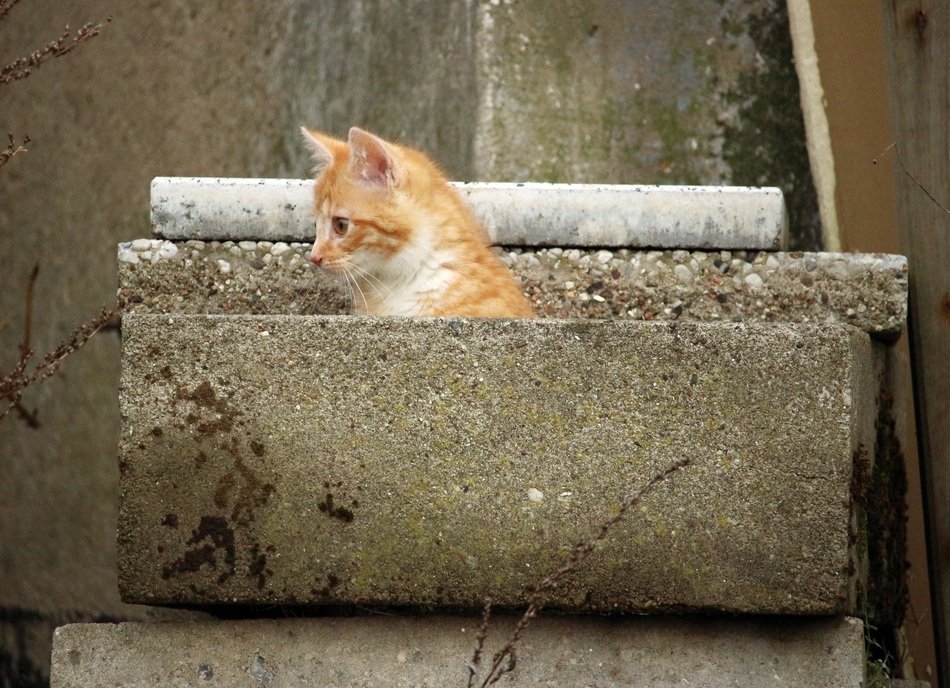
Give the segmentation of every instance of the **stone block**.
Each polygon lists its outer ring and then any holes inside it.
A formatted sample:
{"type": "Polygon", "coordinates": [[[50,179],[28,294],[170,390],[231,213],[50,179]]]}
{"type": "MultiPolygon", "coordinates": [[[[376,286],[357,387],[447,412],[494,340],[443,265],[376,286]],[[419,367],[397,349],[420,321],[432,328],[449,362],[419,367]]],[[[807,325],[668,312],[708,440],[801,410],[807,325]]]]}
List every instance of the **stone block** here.
{"type": "MultiPolygon", "coordinates": [[[[517,246],[647,247],[656,248],[778,249],[786,246],[787,220],[782,192],[776,188],[584,184],[505,183],[456,183],[452,184],[473,209],[493,243],[517,246]]],[[[231,240],[312,241],[314,232],[312,181],[278,179],[158,178],[151,183],[151,222],[155,236],[175,240],[231,240]]]]}
{"type": "MultiPolygon", "coordinates": [[[[479,617],[381,617],[325,618],[159,624],[96,624],[63,626],[55,631],[51,688],[103,688],[117,686],[322,686],[328,688],[389,688],[429,686],[466,686],[479,617]]],[[[689,685],[711,688],[781,684],[803,688],[859,688],[864,685],[863,625],[858,620],[846,618],[810,619],[729,619],[647,617],[622,619],[548,617],[534,620],[519,643],[517,668],[502,681],[502,685],[622,688],[678,688],[689,685]]],[[[487,664],[513,628],[513,618],[495,617],[482,663],[487,664]]]]}
{"type": "Polygon", "coordinates": [[[852,458],[868,451],[875,403],[867,334],[842,326],[641,323],[616,321],[505,321],[381,319],[352,317],[128,315],[123,319],[122,424],[120,459],[119,584],[124,600],[166,604],[335,604],[479,607],[487,595],[503,606],[523,605],[529,589],[561,565],[574,543],[591,535],[636,491],[671,463],[688,457],[693,464],[664,483],[612,531],[605,544],[549,599],[553,607],[590,611],[691,610],[829,615],[856,610],[864,534],[850,530],[853,483],[862,479],[852,458]]]}
{"type": "MultiPolygon", "coordinates": [[[[834,323],[851,324],[881,339],[892,340],[901,334],[907,315],[908,270],[906,258],[897,255],[781,252],[586,250],[553,248],[497,250],[503,262],[513,271],[539,316],[554,318],[603,318],[692,321],[834,323]]],[[[243,314],[342,314],[350,308],[342,283],[308,262],[309,243],[209,241],[192,240],[184,242],[142,239],[121,244],[118,249],[120,293],[142,297],[141,303],[132,306],[133,312],[165,312],[243,314]]]]}

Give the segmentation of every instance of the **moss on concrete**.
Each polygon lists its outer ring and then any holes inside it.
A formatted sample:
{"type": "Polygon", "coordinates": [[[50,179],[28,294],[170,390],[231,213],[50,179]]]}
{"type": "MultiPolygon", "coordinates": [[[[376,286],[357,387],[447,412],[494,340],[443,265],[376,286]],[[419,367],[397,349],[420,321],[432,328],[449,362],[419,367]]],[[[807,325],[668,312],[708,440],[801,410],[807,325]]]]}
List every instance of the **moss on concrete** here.
{"type": "Polygon", "coordinates": [[[731,181],[736,184],[758,186],[777,186],[783,189],[789,214],[789,244],[792,249],[813,251],[821,249],[821,230],[816,194],[810,170],[803,117],[801,113],[798,80],[794,65],[787,13],[784,3],[775,3],[771,9],[763,9],[749,18],[747,30],[763,63],[744,71],[725,95],[725,101],[737,109],[737,117],[723,127],[723,158],[731,169],[731,181]]]}
{"type": "Polygon", "coordinates": [[[577,576],[554,594],[552,606],[588,611],[717,610],[769,613],[838,613],[851,609],[848,532],[853,414],[858,414],[866,380],[851,380],[867,345],[865,334],[844,328],[560,321],[495,322],[321,317],[200,317],[128,315],[124,324],[122,479],[119,581],[128,600],[174,603],[338,603],[473,607],[489,594],[501,606],[517,606],[542,574],[557,569],[569,544],[591,534],[632,493],[672,462],[688,456],[695,464],[664,486],[624,521],[577,576]]]}

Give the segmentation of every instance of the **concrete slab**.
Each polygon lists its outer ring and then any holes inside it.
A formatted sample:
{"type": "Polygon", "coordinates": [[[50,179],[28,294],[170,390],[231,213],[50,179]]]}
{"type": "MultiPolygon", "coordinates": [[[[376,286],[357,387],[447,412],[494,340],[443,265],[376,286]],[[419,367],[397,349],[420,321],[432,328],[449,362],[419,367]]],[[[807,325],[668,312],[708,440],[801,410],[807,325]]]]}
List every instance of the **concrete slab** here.
{"type": "MultiPolygon", "coordinates": [[[[54,638],[52,688],[91,688],[120,686],[315,686],[347,688],[465,686],[479,619],[470,617],[372,617],[267,620],[192,624],[162,624],[74,625],[58,628],[54,638]]],[[[662,688],[785,685],[807,688],[858,688],[864,685],[863,625],[857,619],[759,619],[645,618],[623,619],[547,617],[534,620],[521,641],[516,669],[502,681],[503,685],[620,688],[662,688]]],[[[504,617],[491,625],[485,663],[508,635],[514,620],[504,617]]]]}
{"type": "MultiPolygon", "coordinates": [[[[782,192],[775,188],[581,184],[501,183],[454,183],[483,224],[493,243],[517,246],[558,246],[751,249],[779,250],[787,244],[787,220],[782,192]]],[[[313,241],[312,182],[308,180],[157,177],[151,184],[151,219],[154,235],[165,239],[313,241]]]]}
{"type": "Polygon", "coordinates": [[[502,606],[523,604],[528,589],[561,565],[572,544],[594,532],[628,496],[673,462],[688,456],[695,464],[656,491],[550,601],[554,607],[594,611],[717,610],[732,612],[835,614],[854,610],[864,533],[849,531],[855,455],[870,450],[874,409],[868,337],[853,328],[834,326],[671,324],[608,321],[491,321],[384,319],[350,317],[129,315],[123,320],[122,429],[120,457],[119,585],[125,600],[153,603],[349,604],[479,607],[487,594],[502,606]]]}
{"type": "MultiPolygon", "coordinates": [[[[802,253],[796,252],[583,250],[554,248],[534,250],[499,250],[500,257],[515,274],[540,316],[552,318],[608,318],[650,320],[834,323],[850,324],[883,339],[894,339],[902,332],[907,312],[907,261],[903,256],[880,254],[802,253]]],[[[306,261],[310,243],[203,241],[172,242],[156,239],[143,239],[118,245],[120,293],[141,296],[143,301],[132,308],[136,312],[335,314],[349,312],[348,296],[341,283],[306,261]]]]}

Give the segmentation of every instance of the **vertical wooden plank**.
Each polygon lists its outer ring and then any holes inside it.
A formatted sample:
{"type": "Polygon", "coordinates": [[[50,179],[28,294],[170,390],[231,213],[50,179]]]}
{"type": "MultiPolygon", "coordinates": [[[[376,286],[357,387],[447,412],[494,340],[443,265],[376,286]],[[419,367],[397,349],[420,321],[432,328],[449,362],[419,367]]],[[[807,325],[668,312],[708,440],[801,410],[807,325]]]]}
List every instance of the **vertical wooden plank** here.
{"type": "Polygon", "coordinates": [[[944,0],[884,0],[895,144],[889,154],[896,156],[903,249],[910,261],[910,327],[917,411],[918,434],[929,529],[930,561],[940,685],[947,686],[950,681],[950,641],[946,622],[950,619],[950,431],[950,4],[944,0]]]}

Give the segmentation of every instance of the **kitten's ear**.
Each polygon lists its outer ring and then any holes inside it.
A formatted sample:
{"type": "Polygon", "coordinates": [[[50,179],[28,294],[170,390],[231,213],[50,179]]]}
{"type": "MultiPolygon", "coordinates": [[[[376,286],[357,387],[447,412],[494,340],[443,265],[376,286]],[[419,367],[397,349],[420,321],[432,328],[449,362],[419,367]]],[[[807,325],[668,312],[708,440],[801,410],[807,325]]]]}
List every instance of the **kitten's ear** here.
{"type": "Polygon", "coordinates": [[[349,131],[349,137],[351,168],[359,179],[370,184],[391,188],[399,182],[399,170],[395,161],[392,149],[388,143],[370,133],[353,126],[349,131]]]}
{"type": "Polygon", "coordinates": [[[308,149],[310,150],[314,164],[313,173],[318,175],[327,167],[331,165],[334,160],[334,151],[342,143],[325,135],[302,126],[301,132],[308,149]]]}

